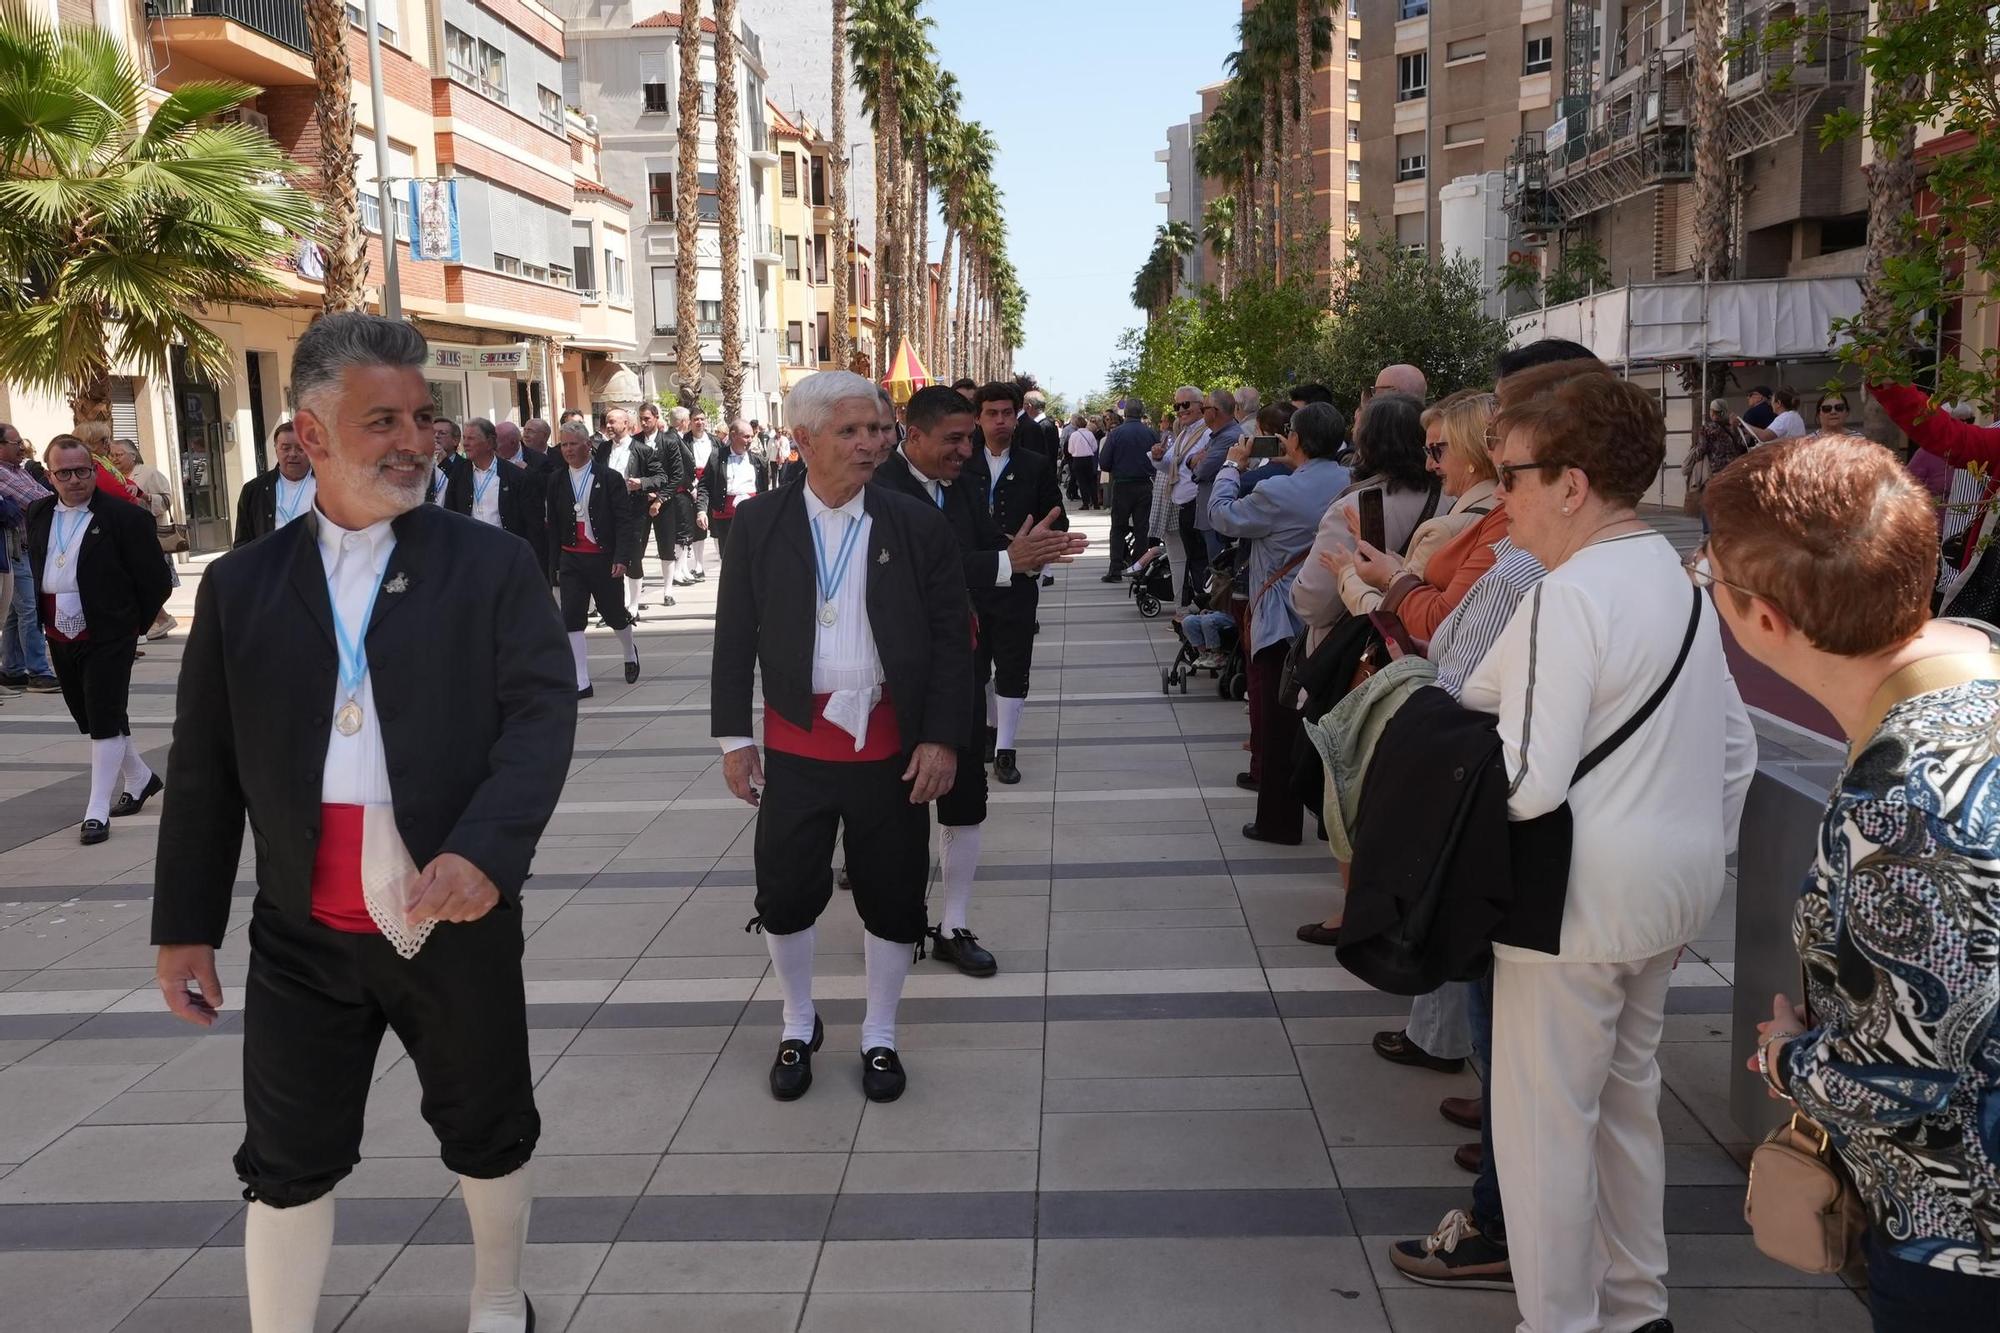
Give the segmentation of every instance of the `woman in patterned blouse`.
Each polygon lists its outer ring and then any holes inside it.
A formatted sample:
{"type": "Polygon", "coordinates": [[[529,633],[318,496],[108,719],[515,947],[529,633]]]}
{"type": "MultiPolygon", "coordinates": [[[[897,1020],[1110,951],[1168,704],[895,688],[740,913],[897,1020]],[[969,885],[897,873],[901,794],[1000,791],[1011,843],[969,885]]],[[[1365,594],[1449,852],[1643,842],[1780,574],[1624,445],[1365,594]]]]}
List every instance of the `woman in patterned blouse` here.
{"type": "Polygon", "coordinates": [[[2000,636],[1988,626],[1928,618],[1938,550],[1933,500],[1886,449],[1855,436],[1825,435],[1755,450],[1712,480],[1705,499],[1713,535],[1691,565],[1744,649],[1817,698],[1842,725],[1852,748],[1822,823],[1818,854],[1797,909],[1794,932],[1806,972],[1809,1009],[1778,995],[1750,1066],[1827,1130],[1870,1207],[1869,1283],[1877,1333],[1991,1333],[2000,1323],[2000,865],[2000,636]]]}

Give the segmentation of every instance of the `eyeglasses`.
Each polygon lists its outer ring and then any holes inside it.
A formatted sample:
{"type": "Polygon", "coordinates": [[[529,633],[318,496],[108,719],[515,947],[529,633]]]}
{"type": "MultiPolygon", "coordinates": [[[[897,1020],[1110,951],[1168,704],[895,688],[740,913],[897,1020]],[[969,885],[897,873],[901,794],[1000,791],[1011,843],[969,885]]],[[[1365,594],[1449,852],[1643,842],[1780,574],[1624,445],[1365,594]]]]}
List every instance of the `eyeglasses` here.
{"type": "Polygon", "coordinates": [[[58,480],[69,481],[81,481],[90,479],[95,476],[95,467],[74,467],[68,468],[51,470],[51,476],[58,480]]]}
{"type": "Polygon", "coordinates": [[[1833,412],[1846,413],[1850,410],[1848,405],[1844,403],[1824,403],[1819,406],[1818,410],[1823,413],[1833,412]]]}
{"type": "Polygon", "coordinates": [[[1427,442],[1424,446],[1427,457],[1433,462],[1441,462],[1448,446],[1442,442],[1431,443],[1427,442]]]}
{"type": "Polygon", "coordinates": [[[1514,464],[1496,464],[1497,481],[1501,491],[1511,493],[1516,486],[1516,474],[1529,471],[1544,471],[1559,465],[1542,462],[1530,462],[1514,464]]]}
{"type": "Polygon", "coordinates": [[[1176,401],[1173,405],[1176,411],[1196,410],[1201,404],[1191,401],[1176,401]]]}
{"type": "Polygon", "coordinates": [[[1760,595],[1740,585],[1715,575],[1708,556],[1708,543],[1704,542],[1682,559],[1682,567],[1698,588],[1711,591],[1715,586],[1720,585],[1747,597],[1756,597],[1760,595]]]}

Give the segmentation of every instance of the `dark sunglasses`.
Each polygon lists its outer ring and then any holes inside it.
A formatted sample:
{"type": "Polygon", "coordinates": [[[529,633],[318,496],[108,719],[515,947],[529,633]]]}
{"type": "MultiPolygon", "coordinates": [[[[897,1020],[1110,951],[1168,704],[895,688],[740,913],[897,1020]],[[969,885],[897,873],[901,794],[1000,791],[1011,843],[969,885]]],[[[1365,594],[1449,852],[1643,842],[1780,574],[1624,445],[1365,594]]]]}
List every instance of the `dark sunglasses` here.
{"type": "Polygon", "coordinates": [[[1848,404],[1841,402],[1820,404],[1818,410],[1822,412],[1840,412],[1845,413],[1850,411],[1848,404]]]}
{"type": "Polygon", "coordinates": [[[71,481],[80,481],[92,478],[96,475],[94,467],[55,469],[51,470],[51,476],[58,480],[71,481]]]}
{"type": "Polygon", "coordinates": [[[1542,462],[1496,465],[1497,479],[1500,490],[1510,493],[1515,488],[1516,474],[1529,471],[1546,471],[1559,465],[1542,462]]]}
{"type": "Polygon", "coordinates": [[[1176,410],[1196,410],[1201,404],[1189,401],[1177,401],[1173,405],[1176,410]]]}
{"type": "Polygon", "coordinates": [[[1428,458],[1433,462],[1440,462],[1445,454],[1448,446],[1443,442],[1431,443],[1427,442],[1424,447],[1428,458]]]}

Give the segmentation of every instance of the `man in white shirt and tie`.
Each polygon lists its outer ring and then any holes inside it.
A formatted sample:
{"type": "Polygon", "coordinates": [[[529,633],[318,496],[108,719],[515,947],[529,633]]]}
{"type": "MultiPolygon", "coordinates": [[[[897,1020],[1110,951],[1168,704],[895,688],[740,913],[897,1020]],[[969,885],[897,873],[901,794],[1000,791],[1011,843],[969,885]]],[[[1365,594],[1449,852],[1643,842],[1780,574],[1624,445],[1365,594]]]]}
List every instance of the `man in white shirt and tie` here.
{"type": "Polygon", "coordinates": [[[758,495],[739,506],[719,591],[711,683],[711,731],[722,747],[724,778],[732,794],[756,807],[756,908],[784,1002],[782,1040],[769,1077],[774,1097],[790,1101],[806,1093],[824,1030],[812,1000],[816,921],[832,897],[834,846],[845,846],[853,902],[863,922],[868,1004],[862,1026],[862,1090],[873,1101],[893,1101],[907,1084],[897,1051],[896,1013],[904,981],[926,933],[925,887],[928,876],[928,803],[950,789],[973,723],[971,615],[951,527],[933,505],[868,483],[890,447],[873,383],[848,371],[810,375],[792,390],[785,404],[808,465],[805,483],[758,495]],[[765,755],[753,741],[752,683],[762,670],[765,755]]]}

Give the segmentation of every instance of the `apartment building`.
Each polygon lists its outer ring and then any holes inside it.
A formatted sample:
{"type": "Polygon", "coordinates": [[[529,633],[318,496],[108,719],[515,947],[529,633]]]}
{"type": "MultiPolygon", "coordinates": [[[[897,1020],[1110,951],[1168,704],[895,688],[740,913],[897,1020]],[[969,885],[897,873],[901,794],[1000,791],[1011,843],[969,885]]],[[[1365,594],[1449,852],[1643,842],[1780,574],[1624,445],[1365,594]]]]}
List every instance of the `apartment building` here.
{"type": "MultiPolygon", "coordinates": [[[[1469,177],[1501,193],[1510,255],[1553,267],[1565,246],[1587,237],[1597,246],[1618,284],[1695,277],[1692,118],[1693,39],[1687,0],[1466,0],[1433,9],[1428,0],[1361,0],[1371,18],[1363,44],[1363,189],[1387,191],[1390,209],[1370,218],[1369,232],[1437,253],[1440,240],[1439,189],[1469,177]]],[[[1735,277],[1751,278],[1858,272],[1867,211],[1857,141],[1820,151],[1817,125],[1836,109],[1859,106],[1858,46],[1842,35],[1765,52],[1754,42],[1732,50],[1725,73],[1728,150],[1733,166],[1730,230],[1735,277]]],[[[1728,40],[1756,34],[1780,15],[1859,12],[1861,0],[1744,1],[1728,12],[1728,40]]]]}
{"type": "Polygon", "coordinates": [[[771,176],[779,162],[766,118],[765,75],[758,37],[745,27],[738,34],[737,198],[726,203],[719,195],[713,19],[702,19],[700,121],[692,129],[699,139],[698,226],[695,255],[679,255],[676,219],[680,137],[679,110],[680,42],[685,39],[678,10],[648,14],[629,0],[556,0],[565,18],[568,44],[561,85],[564,97],[597,120],[606,188],[633,203],[628,216],[634,263],[633,292],[639,347],[634,363],[644,396],[664,400],[676,395],[678,338],[692,335],[700,346],[703,396],[721,401],[723,261],[719,231],[722,207],[737,207],[743,241],[737,260],[744,373],[743,412],[762,421],[775,418],[782,382],[777,289],[781,255],[772,221],[771,176]],[[698,325],[691,331],[677,328],[679,282],[694,282],[698,325]]]}
{"type": "MultiPolygon", "coordinates": [[[[833,368],[834,272],[833,252],[835,211],[830,193],[832,142],[802,111],[786,115],[770,105],[778,154],[777,219],[783,258],[781,317],[783,328],[783,385],[787,389],[813,371],[833,368]]],[[[850,245],[848,325],[854,357],[847,368],[870,374],[868,359],[877,322],[870,304],[873,294],[872,254],[867,247],[850,245]]]]}

